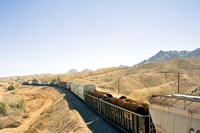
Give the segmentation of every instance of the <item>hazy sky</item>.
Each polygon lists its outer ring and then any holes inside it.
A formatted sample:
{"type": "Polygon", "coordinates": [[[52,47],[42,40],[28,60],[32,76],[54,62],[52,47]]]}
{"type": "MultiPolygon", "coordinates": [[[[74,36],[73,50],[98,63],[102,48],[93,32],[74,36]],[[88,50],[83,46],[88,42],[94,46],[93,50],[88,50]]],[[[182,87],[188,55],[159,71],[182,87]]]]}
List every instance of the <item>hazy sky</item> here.
{"type": "Polygon", "coordinates": [[[80,71],[86,68],[94,70],[100,68],[123,65],[127,65],[131,66],[144,60],[149,58],[161,50],[193,50],[200,47],[200,0],[0,0],[0,77],[5,76],[22,75],[44,73],[66,73],[69,69],[74,68],[80,71]]]}

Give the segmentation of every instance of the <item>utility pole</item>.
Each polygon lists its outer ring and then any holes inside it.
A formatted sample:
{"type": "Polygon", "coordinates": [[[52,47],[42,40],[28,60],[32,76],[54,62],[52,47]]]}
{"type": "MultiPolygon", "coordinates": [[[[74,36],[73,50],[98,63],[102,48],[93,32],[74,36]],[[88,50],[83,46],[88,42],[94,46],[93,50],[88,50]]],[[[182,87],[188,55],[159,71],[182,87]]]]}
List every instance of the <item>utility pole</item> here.
{"type": "Polygon", "coordinates": [[[47,78],[45,74],[45,82],[47,85],[47,78]]]}
{"type": "MultiPolygon", "coordinates": [[[[177,83],[178,81],[177,86],[177,92],[180,93],[180,75],[183,73],[177,72],[177,83]]],[[[175,73],[173,72],[159,72],[162,73],[166,73],[164,74],[171,73],[175,73]]],[[[165,76],[166,76],[166,75],[165,74],[165,76]]]]}
{"type": "Polygon", "coordinates": [[[179,88],[180,90],[180,75],[178,71],[178,93],[180,92],[179,88]]]}
{"type": "Polygon", "coordinates": [[[120,78],[118,78],[118,93],[119,95],[120,85],[120,78]]]}

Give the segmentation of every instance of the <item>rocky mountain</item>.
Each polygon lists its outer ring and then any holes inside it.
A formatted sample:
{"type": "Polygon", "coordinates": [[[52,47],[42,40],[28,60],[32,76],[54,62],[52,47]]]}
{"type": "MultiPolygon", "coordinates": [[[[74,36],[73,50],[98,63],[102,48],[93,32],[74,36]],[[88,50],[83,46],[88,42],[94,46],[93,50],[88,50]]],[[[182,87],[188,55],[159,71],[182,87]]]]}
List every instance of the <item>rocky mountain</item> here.
{"type": "Polygon", "coordinates": [[[195,50],[190,52],[187,56],[192,58],[193,57],[200,57],[200,48],[199,48],[195,49],[195,50]]]}
{"type": "Polygon", "coordinates": [[[87,69],[85,69],[80,72],[92,72],[92,70],[85,68],[87,69]]]}
{"type": "Polygon", "coordinates": [[[75,69],[71,69],[66,73],[68,74],[72,74],[77,73],[79,72],[75,69]]]}
{"type": "Polygon", "coordinates": [[[147,60],[145,60],[133,66],[138,66],[149,63],[154,62],[162,62],[177,58],[191,58],[200,57],[200,48],[198,48],[192,51],[167,51],[160,50],[158,53],[147,60]]]}

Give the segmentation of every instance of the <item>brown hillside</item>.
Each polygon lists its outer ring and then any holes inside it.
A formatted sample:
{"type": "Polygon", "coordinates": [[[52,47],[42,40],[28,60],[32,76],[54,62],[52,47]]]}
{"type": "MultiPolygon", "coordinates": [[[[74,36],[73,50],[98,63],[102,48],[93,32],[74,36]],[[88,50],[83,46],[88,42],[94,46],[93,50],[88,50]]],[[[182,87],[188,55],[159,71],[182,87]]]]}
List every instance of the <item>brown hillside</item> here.
{"type": "Polygon", "coordinates": [[[134,99],[141,100],[147,100],[153,94],[162,94],[177,93],[178,79],[178,73],[180,73],[180,92],[185,93],[194,89],[200,86],[200,58],[182,58],[180,59],[176,59],[165,62],[150,63],[136,68],[117,69],[104,73],[97,74],[93,74],[84,78],[75,79],[78,81],[93,83],[97,85],[101,89],[117,93],[119,92],[122,95],[127,95],[134,99]]]}
{"type": "MultiPolygon", "coordinates": [[[[121,93],[118,95],[125,95],[138,100],[144,100],[148,101],[150,96],[153,94],[163,94],[176,93],[178,84],[178,73],[180,73],[180,92],[185,93],[190,91],[200,86],[200,58],[182,58],[178,59],[174,59],[166,62],[159,62],[146,64],[142,66],[133,68],[134,67],[124,68],[108,68],[100,69],[96,71],[92,72],[82,72],[74,74],[52,75],[45,75],[37,76],[37,79],[44,81],[52,81],[52,79],[58,78],[62,81],[69,81],[85,83],[90,84],[95,84],[98,88],[100,90],[108,91],[114,93],[121,93]]],[[[29,76],[28,79],[32,79],[29,76]]]]}

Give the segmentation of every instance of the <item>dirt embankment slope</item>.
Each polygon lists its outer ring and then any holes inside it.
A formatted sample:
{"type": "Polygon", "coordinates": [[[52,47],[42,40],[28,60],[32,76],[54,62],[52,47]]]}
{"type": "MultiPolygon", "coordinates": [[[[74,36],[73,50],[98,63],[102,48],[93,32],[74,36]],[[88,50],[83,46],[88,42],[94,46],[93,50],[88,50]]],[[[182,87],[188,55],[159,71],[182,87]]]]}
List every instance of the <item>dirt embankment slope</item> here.
{"type": "Polygon", "coordinates": [[[53,88],[47,87],[20,86],[16,89],[12,91],[8,91],[5,89],[1,89],[0,109],[1,110],[0,117],[0,133],[8,133],[12,132],[19,133],[26,133],[53,132],[57,133],[64,132],[91,132],[87,127],[77,111],[72,110],[68,107],[68,103],[63,99],[64,94],[62,94],[53,88]],[[1,105],[5,105],[5,112],[6,113],[2,114],[2,106],[1,105]],[[18,106],[20,102],[24,106],[18,106]]]}

